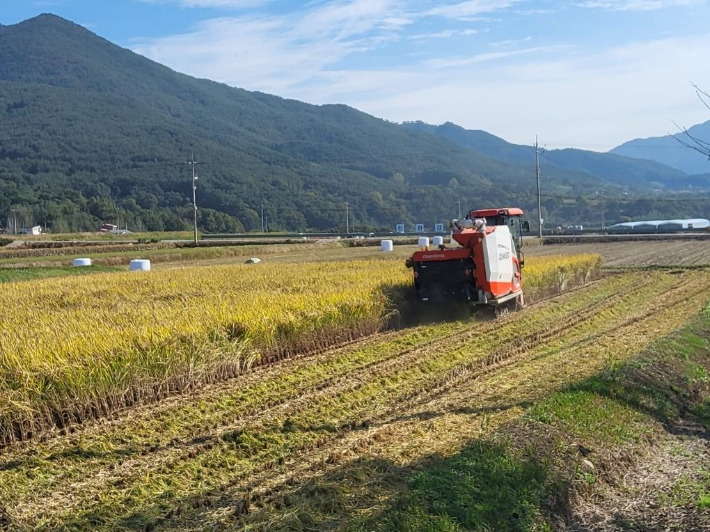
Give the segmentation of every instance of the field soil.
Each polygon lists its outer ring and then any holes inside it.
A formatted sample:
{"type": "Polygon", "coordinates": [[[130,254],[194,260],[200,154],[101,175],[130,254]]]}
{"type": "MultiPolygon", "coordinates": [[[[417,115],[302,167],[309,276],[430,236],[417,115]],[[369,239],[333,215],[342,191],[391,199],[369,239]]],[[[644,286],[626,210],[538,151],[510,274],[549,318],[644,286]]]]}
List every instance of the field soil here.
{"type": "Polygon", "coordinates": [[[525,248],[526,254],[530,256],[585,253],[598,253],[602,255],[604,267],[634,267],[657,266],[705,266],[710,265],[710,240],[676,240],[670,239],[665,241],[596,243],[560,244],[537,246],[525,248]]]}
{"type": "Polygon", "coordinates": [[[710,530],[710,513],[707,502],[701,502],[701,496],[710,492],[710,443],[703,429],[696,426],[690,430],[667,434],[661,441],[657,442],[630,467],[618,481],[599,485],[592,495],[577,498],[573,506],[571,518],[567,524],[569,530],[577,532],[672,531],[677,532],[710,530]]]}
{"type": "Polygon", "coordinates": [[[11,530],[303,530],[370,529],[417,473],[433,459],[445,459],[528,412],[539,400],[634,357],[696,316],[710,301],[710,272],[679,270],[616,273],[493,321],[477,316],[449,320],[442,315],[425,324],[377,335],[323,353],[286,360],[232,380],[66,430],[46,440],[21,443],[0,450],[0,529],[11,530]]]}

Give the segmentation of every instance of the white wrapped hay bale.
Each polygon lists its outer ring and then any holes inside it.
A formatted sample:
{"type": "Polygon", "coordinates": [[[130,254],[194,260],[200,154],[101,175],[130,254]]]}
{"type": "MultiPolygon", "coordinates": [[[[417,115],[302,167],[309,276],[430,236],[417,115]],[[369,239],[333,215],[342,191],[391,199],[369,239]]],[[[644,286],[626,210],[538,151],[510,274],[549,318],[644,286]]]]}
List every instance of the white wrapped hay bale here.
{"type": "Polygon", "coordinates": [[[92,265],[92,260],[89,258],[78,258],[73,260],[73,266],[76,267],[87,267],[92,265]]]}
{"type": "Polygon", "coordinates": [[[140,259],[135,259],[130,261],[129,267],[129,271],[142,271],[149,272],[151,269],[151,264],[150,260],[140,259]]]}
{"type": "Polygon", "coordinates": [[[381,251],[386,252],[392,252],[393,250],[393,240],[382,240],[381,243],[381,251]]]}

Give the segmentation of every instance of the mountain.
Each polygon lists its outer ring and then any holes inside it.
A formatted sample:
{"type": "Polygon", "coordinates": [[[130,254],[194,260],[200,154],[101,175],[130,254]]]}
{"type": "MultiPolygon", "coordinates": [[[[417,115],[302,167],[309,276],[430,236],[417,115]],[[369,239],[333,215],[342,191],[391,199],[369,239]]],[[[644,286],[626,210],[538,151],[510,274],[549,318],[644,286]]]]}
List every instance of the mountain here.
{"type": "Polygon", "coordinates": [[[498,160],[509,161],[530,165],[535,163],[535,149],[531,146],[523,146],[510,143],[501,138],[482,130],[468,130],[448,121],[441,125],[432,125],[420,121],[403,123],[402,125],[405,129],[427,132],[447,139],[464,148],[481,153],[498,160]]]}
{"type": "MultiPolygon", "coordinates": [[[[575,149],[558,149],[541,151],[541,165],[545,170],[545,174],[549,173],[550,167],[588,174],[596,177],[601,181],[609,181],[619,185],[647,191],[658,188],[679,189],[689,187],[686,174],[682,171],[651,160],[641,160],[614,154],[601,153],[575,149]]],[[[464,148],[478,152],[499,160],[534,164],[535,152],[533,147],[513,144],[482,130],[467,130],[450,122],[437,126],[427,124],[420,122],[410,122],[402,125],[408,129],[432,133],[452,141],[464,148]]],[[[710,189],[710,180],[700,182],[704,187],[710,189]]]]}
{"type": "MultiPolygon", "coordinates": [[[[308,228],[326,229],[345,224],[343,202],[350,202],[357,223],[390,226],[397,222],[440,221],[450,217],[460,196],[470,204],[520,203],[532,207],[533,201],[521,190],[532,190],[534,173],[530,167],[498,161],[427,133],[411,131],[342,105],[315,106],[183,75],[108,42],[78,25],[52,15],[44,15],[0,30],[0,214],[19,204],[24,217],[59,229],[90,228],[99,220],[120,220],[152,229],[178,229],[189,223],[190,178],[184,162],[192,149],[203,162],[197,195],[206,230],[259,229],[262,203],[273,228],[300,230],[308,228]]],[[[566,172],[551,176],[551,186],[578,194],[590,189],[585,176],[566,172]]]]}
{"type": "MultiPolygon", "coordinates": [[[[271,229],[294,230],[344,228],[346,201],[358,227],[391,227],[396,223],[433,223],[452,218],[459,200],[466,206],[516,204],[529,211],[536,205],[534,165],[511,147],[511,157],[490,156],[430,132],[406,128],[341,105],[316,106],[186,76],[115,45],[77,25],[53,15],[43,15],[16,25],[0,27],[0,220],[11,212],[23,223],[44,224],[55,230],[94,229],[99,221],[128,223],[131,229],[170,230],[191,227],[191,171],[185,163],[193,150],[200,164],[197,195],[202,230],[221,231],[260,230],[262,205],[271,229]]],[[[596,217],[594,198],[584,207],[568,199],[590,197],[600,188],[609,196],[620,196],[627,188],[622,182],[551,164],[545,168],[545,219],[583,223],[596,217]]],[[[618,213],[634,217],[635,210],[621,206],[618,213]]]]}
{"type": "MultiPolygon", "coordinates": [[[[710,172],[710,162],[707,157],[693,150],[683,146],[670,135],[665,136],[631,140],[613,149],[611,153],[635,158],[653,160],[680,170],[688,174],[702,174],[710,172]]],[[[710,143],[710,121],[692,127],[688,130],[691,135],[705,142],[710,143]]],[[[679,134],[678,137],[685,140],[683,134],[679,134]]]]}

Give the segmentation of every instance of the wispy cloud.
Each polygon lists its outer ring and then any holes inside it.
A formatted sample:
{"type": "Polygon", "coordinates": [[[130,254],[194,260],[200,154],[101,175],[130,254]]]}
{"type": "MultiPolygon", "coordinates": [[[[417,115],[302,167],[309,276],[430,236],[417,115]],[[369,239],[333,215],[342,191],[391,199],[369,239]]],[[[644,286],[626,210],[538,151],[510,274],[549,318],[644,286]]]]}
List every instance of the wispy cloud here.
{"type": "Polygon", "coordinates": [[[493,48],[510,48],[514,47],[531,42],[533,40],[531,36],[526,37],[521,39],[509,39],[500,41],[496,41],[489,43],[489,46],[493,48]]]}
{"type": "Polygon", "coordinates": [[[187,8],[210,8],[233,9],[241,9],[261,7],[270,3],[275,0],[139,0],[145,3],[175,4],[187,8]]]}
{"type": "Polygon", "coordinates": [[[398,0],[351,0],[312,5],[308,10],[282,15],[252,15],[237,17],[224,17],[201,22],[190,33],[140,42],[133,48],[137,52],[187,73],[253,89],[284,94],[292,87],[302,85],[350,55],[364,52],[398,39],[401,30],[412,21],[398,0]]]}
{"type": "Polygon", "coordinates": [[[424,13],[430,16],[437,16],[456,19],[468,19],[482,15],[488,14],[520,4],[522,0],[470,0],[462,2],[440,6],[430,9],[424,13]]]}
{"type": "Polygon", "coordinates": [[[446,39],[469,36],[478,34],[480,31],[473,29],[463,29],[459,30],[453,29],[448,29],[437,32],[418,34],[407,37],[410,40],[418,41],[434,39],[446,39]]]}
{"type": "Polygon", "coordinates": [[[685,6],[699,3],[698,0],[587,0],[579,4],[581,7],[603,9],[619,11],[646,11],[663,9],[668,7],[685,6]]]}
{"type": "MultiPolygon", "coordinates": [[[[699,111],[687,86],[688,78],[710,88],[710,72],[703,74],[704,51],[710,48],[710,34],[657,38],[658,33],[623,46],[623,34],[615,44],[600,42],[592,46],[542,30],[539,34],[531,33],[529,21],[531,1],[519,0],[439,1],[427,0],[313,0],[303,8],[291,10],[259,9],[199,22],[188,32],[163,38],[138,40],[132,49],[180,71],[252,90],[258,90],[314,103],[345,103],[390,120],[454,121],[471,128],[483,128],[520,143],[537,130],[552,144],[587,146],[593,142],[607,148],[640,134],[664,134],[670,114],[682,122],[693,123],[692,113],[699,111]],[[514,18],[529,20],[518,27],[509,22],[514,18]],[[505,19],[504,31],[492,18],[505,19]],[[486,23],[464,22],[473,18],[484,18],[486,23]]],[[[635,17],[642,17],[644,11],[677,4],[671,1],[593,1],[564,6],[553,0],[540,5],[545,9],[577,10],[583,20],[587,9],[638,11],[635,17]]]]}
{"type": "Polygon", "coordinates": [[[606,150],[631,138],[666,134],[673,118],[681,122],[691,124],[707,119],[706,109],[700,107],[688,87],[688,80],[693,78],[699,85],[710,87],[710,73],[697,68],[710,44],[710,33],[640,42],[595,52],[584,52],[574,49],[565,54],[526,54],[507,64],[490,63],[484,68],[459,69],[457,76],[452,77],[449,70],[433,71],[423,68],[418,79],[410,79],[406,87],[374,97],[351,98],[350,103],[371,113],[394,121],[417,120],[439,123],[449,120],[473,129],[483,129],[520,143],[528,143],[537,132],[549,144],[606,150]]]}
{"type": "Polygon", "coordinates": [[[448,69],[465,67],[485,62],[489,62],[527,55],[542,54],[561,51],[569,48],[569,45],[553,45],[551,46],[542,46],[496,52],[489,52],[477,54],[468,57],[458,58],[442,58],[430,60],[426,62],[427,66],[434,69],[448,69]]]}

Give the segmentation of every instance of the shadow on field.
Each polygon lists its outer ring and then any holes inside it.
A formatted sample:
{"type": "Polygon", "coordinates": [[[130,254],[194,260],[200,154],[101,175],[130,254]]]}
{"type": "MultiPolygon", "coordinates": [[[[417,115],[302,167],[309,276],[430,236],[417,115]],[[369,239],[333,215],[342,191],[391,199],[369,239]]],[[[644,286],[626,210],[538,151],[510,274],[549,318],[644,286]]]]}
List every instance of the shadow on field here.
{"type": "Polygon", "coordinates": [[[693,326],[659,342],[652,356],[637,357],[618,368],[613,368],[602,375],[588,379],[570,387],[570,392],[584,392],[609,399],[647,415],[662,423],[666,431],[673,434],[690,434],[710,441],[710,327],[693,326]],[[679,421],[683,419],[695,422],[693,426],[679,421]]]}
{"type": "Polygon", "coordinates": [[[391,310],[387,319],[386,328],[397,330],[422,325],[469,320],[473,317],[481,321],[495,319],[495,313],[490,309],[482,307],[476,307],[468,303],[427,303],[420,301],[417,297],[416,290],[411,282],[393,287],[383,287],[383,292],[391,303],[391,310]]]}
{"type": "MultiPolygon", "coordinates": [[[[257,495],[258,484],[251,486],[254,492],[232,489],[227,485],[188,497],[155,503],[118,524],[132,530],[193,530],[204,524],[215,530],[320,530],[453,532],[457,531],[600,530],[595,524],[574,520],[572,494],[585,496],[586,477],[580,472],[580,461],[591,453],[598,476],[591,479],[591,487],[623,473],[640,456],[646,456],[651,418],[659,421],[671,434],[689,422],[707,423],[710,362],[710,315],[681,332],[661,341],[649,350],[557,392],[533,405],[526,403],[493,405],[487,408],[461,407],[455,412],[478,416],[516,406],[527,408],[527,414],[499,428],[494,434],[468,442],[461,451],[449,457],[434,455],[403,465],[378,456],[351,459],[350,455],[331,454],[321,466],[330,470],[307,479],[292,478],[257,495]]],[[[626,529],[649,532],[668,529],[661,513],[629,517],[621,509],[612,509],[611,518],[626,529]]],[[[425,412],[407,419],[424,422],[447,412],[425,412]]],[[[320,431],[327,427],[284,427],[284,430],[320,431]]],[[[372,426],[366,423],[349,430],[365,430],[372,426]]],[[[368,447],[354,449],[366,457],[368,447]]],[[[423,431],[421,438],[436,437],[423,431]]]]}
{"type": "Polygon", "coordinates": [[[469,530],[526,531],[541,521],[547,475],[545,466],[532,457],[521,459],[512,456],[503,446],[477,440],[452,457],[433,456],[404,468],[384,459],[358,459],[328,474],[308,481],[295,488],[285,485],[273,492],[260,497],[248,494],[231,496],[214,492],[184,499],[165,516],[169,519],[150,522],[147,513],[138,512],[121,521],[118,526],[132,530],[194,530],[198,523],[207,523],[211,515],[220,515],[219,524],[209,528],[217,530],[236,530],[245,527],[257,530],[326,530],[343,529],[346,521],[350,523],[349,530],[376,531],[442,531],[469,530]],[[379,506],[382,497],[393,497],[395,502],[368,519],[358,522],[357,515],[364,509],[379,506]]]}

